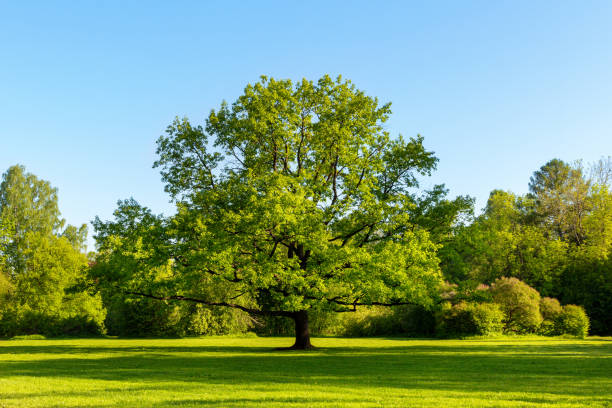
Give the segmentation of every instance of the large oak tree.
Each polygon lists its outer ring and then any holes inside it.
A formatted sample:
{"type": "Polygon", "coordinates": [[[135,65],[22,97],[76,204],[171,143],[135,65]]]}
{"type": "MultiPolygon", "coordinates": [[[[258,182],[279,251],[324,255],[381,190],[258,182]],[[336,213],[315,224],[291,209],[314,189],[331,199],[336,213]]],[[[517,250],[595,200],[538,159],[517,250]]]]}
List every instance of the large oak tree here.
{"type": "Polygon", "coordinates": [[[293,349],[311,348],[307,313],[314,308],[349,313],[361,305],[431,304],[440,278],[435,244],[427,231],[413,223],[408,211],[415,207],[419,176],[431,173],[438,159],[423,147],[422,138],[392,138],[384,127],[391,107],[357,89],[351,82],[325,76],[316,82],[304,80],[298,83],[262,77],[260,82],[248,86],[232,106],[225,103],[210,113],[205,127],[192,125],[187,119],[175,120],[158,142],[156,167],[160,168],[166,190],[177,204],[177,214],[169,218],[155,215],[132,200],[121,201],[112,222],[94,221],[99,252],[97,274],[99,281],[130,294],[170,301],[181,300],[237,308],[255,315],[286,316],[295,320],[296,338],[293,349]]]}

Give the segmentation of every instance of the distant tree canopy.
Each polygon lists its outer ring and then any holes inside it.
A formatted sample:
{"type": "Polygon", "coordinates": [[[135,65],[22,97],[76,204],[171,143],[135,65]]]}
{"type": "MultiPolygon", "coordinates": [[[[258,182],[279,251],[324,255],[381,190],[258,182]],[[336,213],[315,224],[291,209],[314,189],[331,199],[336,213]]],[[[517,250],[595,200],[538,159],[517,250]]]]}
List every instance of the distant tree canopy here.
{"type": "Polygon", "coordinates": [[[443,185],[419,194],[418,179],[434,170],[437,160],[423,145],[423,138],[391,138],[382,125],[390,115],[390,104],[381,104],[347,81],[325,77],[316,82],[304,80],[296,83],[265,78],[247,87],[233,105],[223,104],[209,115],[205,127],[192,125],[187,119],[176,120],[158,141],[159,167],[168,192],[177,205],[177,215],[167,218],[155,215],[132,200],[120,201],[113,221],[94,221],[100,266],[96,279],[124,292],[164,300],[182,300],[237,308],[253,314],[287,316],[296,322],[296,348],[310,348],[308,313],[312,310],[347,312],[363,305],[432,305],[441,279],[435,243],[450,237],[458,216],[470,209],[471,199],[462,197],[453,201],[446,200],[443,185]]]}
{"type": "Polygon", "coordinates": [[[84,333],[93,334],[103,331],[104,311],[99,297],[77,288],[86,278],[88,260],[83,252],[87,229],[85,225],[79,228],[68,226],[63,230],[64,222],[61,218],[57,203],[57,190],[48,183],[29,173],[21,166],[13,166],[4,173],[0,187],[0,335],[28,334],[33,333],[52,334],[84,333]]]}
{"type": "Polygon", "coordinates": [[[608,158],[595,163],[588,172],[581,163],[569,164],[557,159],[551,160],[534,173],[529,184],[529,194],[522,196],[499,190],[491,192],[485,211],[469,225],[458,228],[453,236],[439,252],[445,276],[453,282],[490,283],[501,277],[514,277],[523,280],[546,296],[556,296],[565,303],[575,303],[584,306],[591,317],[593,331],[602,334],[612,333],[612,273],[612,193],[610,189],[612,161],[608,158]]]}

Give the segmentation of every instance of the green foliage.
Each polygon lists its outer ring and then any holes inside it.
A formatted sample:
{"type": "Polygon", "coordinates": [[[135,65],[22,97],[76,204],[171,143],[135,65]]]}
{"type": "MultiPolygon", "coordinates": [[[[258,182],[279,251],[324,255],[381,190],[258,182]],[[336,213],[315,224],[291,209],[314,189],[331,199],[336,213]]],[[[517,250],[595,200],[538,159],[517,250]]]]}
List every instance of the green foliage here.
{"type": "Polygon", "coordinates": [[[119,296],[115,296],[113,300],[105,302],[108,312],[106,322],[107,330],[109,335],[132,337],[176,337],[182,334],[179,326],[180,316],[178,312],[178,307],[149,299],[125,299],[119,296]]]}
{"type": "Polygon", "coordinates": [[[371,308],[362,308],[356,312],[343,316],[343,331],[342,335],[350,337],[363,337],[398,335],[401,331],[399,319],[395,319],[393,311],[386,308],[371,308]]]}
{"type": "Polygon", "coordinates": [[[534,214],[537,221],[545,227],[548,233],[570,243],[581,245],[588,234],[584,227],[584,218],[588,216],[590,209],[590,196],[591,181],[585,177],[581,163],[572,166],[558,159],[553,159],[547,163],[534,173],[529,186],[536,203],[534,214]]]}
{"type": "Polygon", "coordinates": [[[537,288],[545,294],[553,293],[563,266],[567,261],[567,244],[558,239],[550,239],[543,230],[535,226],[524,224],[531,204],[527,199],[518,198],[510,193],[495,190],[490,196],[485,213],[479,217],[470,226],[459,229],[453,240],[441,249],[442,266],[448,278],[454,282],[469,280],[486,283],[490,283],[503,276],[516,277],[537,288]]]}
{"type": "Polygon", "coordinates": [[[65,222],[59,218],[60,214],[57,203],[57,189],[53,188],[50,183],[26,172],[23,166],[16,165],[9,168],[3,175],[0,185],[0,225],[4,225],[6,234],[6,228],[10,228],[10,236],[4,235],[3,247],[6,269],[11,276],[24,272],[25,255],[23,253],[29,245],[27,235],[33,233],[45,236],[58,232],[65,222]]]}
{"type": "Polygon", "coordinates": [[[176,302],[160,302],[156,300],[144,298],[128,298],[118,295],[106,301],[108,312],[106,320],[106,326],[110,335],[133,337],[173,337],[211,335],[221,335],[245,333],[252,325],[252,321],[247,314],[238,310],[206,307],[199,304],[176,302]]]}
{"type": "Polygon", "coordinates": [[[612,256],[605,259],[594,259],[586,260],[581,256],[565,268],[560,284],[561,298],[568,303],[582,305],[591,319],[591,333],[603,335],[612,333],[612,256]]]}
{"type": "MultiPolygon", "coordinates": [[[[598,334],[612,334],[612,261],[612,197],[611,188],[612,162],[609,157],[594,164],[588,173],[580,162],[569,164],[557,159],[551,160],[534,173],[530,183],[530,194],[522,197],[498,190],[492,192],[485,212],[470,225],[457,228],[452,238],[446,241],[439,252],[442,268],[447,279],[454,283],[469,281],[489,283],[502,276],[515,277],[532,286],[545,296],[554,296],[563,302],[583,305],[592,320],[592,332],[598,334]]],[[[554,323],[548,318],[541,329],[547,332],[553,331],[554,323]]]]}
{"type": "Polygon", "coordinates": [[[47,182],[27,173],[22,166],[13,166],[4,174],[0,189],[0,336],[13,336],[19,334],[43,334],[49,336],[87,334],[101,334],[104,330],[103,322],[105,315],[100,296],[86,291],[87,283],[84,276],[89,262],[81,251],[87,230],[84,226],[79,229],[69,226],[63,233],[59,230],[65,222],[59,218],[56,189],[47,182]]]}
{"type": "MultiPolygon", "coordinates": [[[[312,310],[309,317],[311,335],[318,336],[365,337],[381,336],[435,337],[435,318],[433,312],[424,307],[415,305],[389,307],[365,306],[357,308],[355,312],[340,313],[312,310]]],[[[257,318],[258,322],[255,326],[256,334],[264,336],[290,336],[294,334],[295,329],[289,318],[273,317],[257,318]]]]}
{"type": "Polygon", "coordinates": [[[538,334],[544,335],[551,336],[559,334],[558,329],[557,321],[560,314],[562,313],[563,309],[558,300],[553,298],[547,297],[543,297],[540,301],[540,312],[542,316],[543,320],[538,329],[538,334]]]}
{"type": "MultiPolygon", "coordinates": [[[[164,299],[192,299],[203,304],[230,306],[254,313],[290,317],[309,310],[346,311],[358,305],[387,305],[409,303],[431,306],[441,279],[435,245],[427,228],[414,224],[407,210],[416,206],[417,177],[430,174],[438,160],[422,146],[423,137],[392,139],[383,127],[391,108],[366,95],[349,82],[324,76],[317,82],[304,80],[296,83],[265,78],[246,89],[233,105],[224,104],[210,114],[205,127],[192,125],[187,119],[176,120],[158,141],[159,167],[168,192],[177,204],[177,214],[169,218],[157,217],[133,201],[120,202],[113,222],[94,221],[100,253],[97,262],[107,265],[107,273],[95,275],[102,284],[124,291],[164,299]]],[[[422,204],[422,219],[451,219],[463,205],[444,202],[440,215],[427,210],[439,205],[422,204]]],[[[440,191],[432,201],[442,203],[440,191]]]]}
{"type": "Polygon", "coordinates": [[[562,307],[558,300],[554,298],[546,297],[540,298],[540,312],[544,320],[548,320],[552,321],[556,320],[558,316],[562,313],[562,307]]]}
{"type": "Polygon", "coordinates": [[[96,316],[85,314],[65,313],[67,314],[51,314],[44,311],[36,310],[26,305],[19,309],[8,309],[0,320],[0,337],[13,337],[22,334],[29,335],[38,334],[48,337],[71,336],[98,336],[104,331],[103,320],[96,320],[96,316]]]}
{"type": "Polygon", "coordinates": [[[230,335],[243,334],[253,327],[254,323],[253,319],[246,313],[240,310],[230,308],[210,307],[199,304],[180,305],[180,307],[187,309],[184,313],[183,324],[186,335],[230,335]]]}
{"type": "Polygon", "coordinates": [[[399,320],[399,329],[396,333],[409,337],[435,337],[435,315],[433,311],[418,305],[408,305],[393,308],[394,314],[394,318],[399,320]]]}
{"type": "Polygon", "coordinates": [[[501,277],[492,284],[490,289],[494,302],[499,304],[505,315],[504,324],[504,329],[506,332],[519,333],[530,333],[535,332],[542,322],[542,316],[540,312],[540,295],[537,291],[518,279],[501,277]]]}
{"type": "Polygon", "coordinates": [[[481,303],[472,305],[471,310],[472,318],[476,327],[476,334],[484,336],[498,335],[503,332],[505,315],[500,306],[494,303],[481,303]]]}
{"type": "Polygon", "coordinates": [[[449,303],[439,311],[437,317],[437,326],[436,331],[438,336],[443,337],[460,337],[477,335],[484,336],[498,335],[502,333],[505,316],[499,305],[491,303],[473,303],[461,302],[451,306],[449,303]]]}
{"type": "Polygon", "coordinates": [[[79,334],[78,329],[82,329],[81,334],[98,334],[104,331],[105,312],[99,295],[71,289],[84,277],[88,262],[84,255],[76,251],[67,239],[51,235],[46,236],[39,233],[28,233],[25,238],[29,246],[22,252],[24,272],[16,275],[10,279],[12,290],[3,303],[3,313],[0,313],[0,335],[11,336],[18,334],[42,334],[50,336],[79,334]]]}
{"type": "Polygon", "coordinates": [[[589,319],[582,307],[574,305],[565,305],[562,311],[557,318],[557,332],[560,334],[567,334],[582,338],[586,337],[588,335],[589,327],[589,319]]]}
{"type": "Polygon", "coordinates": [[[460,196],[452,200],[447,199],[448,190],[442,185],[436,185],[432,190],[424,192],[421,196],[413,196],[413,205],[407,208],[411,221],[419,227],[428,231],[432,240],[437,243],[441,243],[450,239],[457,228],[470,220],[473,216],[474,198],[466,196],[460,196]]]}
{"type": "Polygon", "coordinates": [[[69,224],[62,233],[61,236],[65,237],[77,251],[82,252],[86,252],[86,245],[88,229],[86,224],[83,224],[78,228],[69,224]]]}

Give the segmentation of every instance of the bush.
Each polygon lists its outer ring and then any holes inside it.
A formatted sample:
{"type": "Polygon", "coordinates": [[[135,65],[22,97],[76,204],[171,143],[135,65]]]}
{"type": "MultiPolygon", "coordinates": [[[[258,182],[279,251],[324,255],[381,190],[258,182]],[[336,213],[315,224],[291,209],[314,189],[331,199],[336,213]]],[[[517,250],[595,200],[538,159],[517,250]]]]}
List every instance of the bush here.
{"type": "Polygon", "coordinates": [[[219,307],[207,307],[203,305],[189,302],[172,302],[166,303],[155,299],[139,298],[128,298],[116,295],[108,303],[108,312],[106,320],[106,325],[109,334],[113,335],[133,337],[173,337],[211,335],[237,334],[246,332],[252,325],[252,319],[244,312],[234,309],[219,307]]]}
{"type": "Polygon", "coordinates": [[[503,327],[504,314],[499,305],[488,303],[472,303],[462,302],[452,306],[448,305],[442,309],[438,315],[437,334],[441,337],[459,337],[475,335],[489,336],[502,333],[503,327]]]}
{"type": "MultiPolygon", "coordinates": [[[[315,310],[309,310],[309,327],[311,335],[318,336],[332,336],[365,337],[391,335],[400,333],[400,325],[399,318],[395,318],[394,311],[387,307],[365,307],[360,307],[354,312],[339,313],[331,311],[315,310]]],[[[291,318],[267,316],[258,318],[257,333],[263,336],[293,336],[295,332],[294,322],[291,318]]]]}
{"type": "Polygon", "coordinates": [[[417,337],[432,337],[435,333],[435,319],[434,314],[421,306],[413,305],[405,305],[407,306],[388,307],[374,306],[358,308],[356,312],[344,313],[339,313],[335,326],[334,334],[351,337],[394,336],[417,337]]]}
{"type": "Polygon", "coordinates": [[[342,317],[343,323],[343,333],[339,334],[350,337],[366,337],[396,335],[400,333],[400,320],[396,318],[392,309],[387,307],[359,307],[356,312],[352,312],[344,313],[342,317]]]}
{"type": "Polygon", "coordinates": [[[567,305],[563,307],[562,313],[558,317],[556,323],[557,332],[560,334],[567,334],[582,338],[586,337],[588,334],[590,322],[588,317],[582,307],[574,305],[567,305]]]}
{"type": "Polygon", "coordinates": [[[96,336],[103,333],[103,326],[91,316],[85,315],[60,315],[42,312],[37,310],[32,310],[27,305],[18,310],[14,310],[10,313],[5,314],[0,320],[0,336],[5,337],[13,337],[21,335],[43,335],[47,337],[74,336],[96,336]]]}
{"type": "Polygon", "coordinates": [[[187,335],[217,335],[240,334],[244,333],[253,326],[253,320],[247,313],[240,310],[226,307],[208,307],[202,304],[188,303],[184,303],[180,305],[180,310],[182,317],[180,324],[183,333],[187,335]]]}
{"type": "MultiPolygon", "coordinates": [[[[409,306],[386,307],[378,306],[363,306],[352,312],[340,313],[323,310],[309,310],[309,324],[311,336],[336,336],[359,337],[386,336],[431,337],[435,334],[435,319],[433,313],[420,306],[407,305],[409,306]]],[[[257,334],[264,336],[293,336],[295,328],[293,320],[283,317],[259,317],[256,329],[257,334]]]]}
{"type": "Polygon", "coordinates": [[[402,306],[395,309],[395,316],[399,319],[401,332],[404,335],[408,337],[433,337],[435,334],[435,327],[436,323],[434,313],[426,309],[425,307],[416,305],[410,305],[406,306],[402,306]]]}
{"type": "Polygon", "coordinates": [[[558,335],[557,322],[558,317],[562,312],[562,308],[558,300],[553,298],[547,297],[543,297],[540,301],[540,310],[543,320],[538,329],[537,333],[541,335],[550,336],[558,335]]]}
{"type": "Polygon", "coordinates": [[[543,297],[540,301],[540,310],[543,320],[555,321],[562,312],[562,307],[557,299],[548,297],[543,297]]]}
{"type": "Polygon", "coordinates": [[[491,303],[483,303],[479,304],[474,304],[472,308],[472,317],[475,323],[477,331],[476,335],[482,335],[486,336],[491,335],[501,334],[504,326],[503,323],[505,316],[499,305],[491,303]]]}
{"type": "Polygon", "coordinates": [[[505,315],[504,328],[505,332],[524,333],[531,333],[536,332],[542,322],[542,317],[540,311],[540,296],[538,292],[523,282],[515,278],[507,278],[503,277],[498,279],[492,284],[490,289],[492,296],[494,302],[500,305],[505,315]]]}

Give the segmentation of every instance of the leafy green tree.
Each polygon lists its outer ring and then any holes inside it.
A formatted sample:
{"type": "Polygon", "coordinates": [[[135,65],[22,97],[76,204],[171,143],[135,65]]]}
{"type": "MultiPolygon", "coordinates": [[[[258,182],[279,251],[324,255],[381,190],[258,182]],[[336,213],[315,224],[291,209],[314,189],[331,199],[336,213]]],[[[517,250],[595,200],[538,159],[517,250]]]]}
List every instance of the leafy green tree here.
{"type": "Polygon", "coordinates": [[[492,294],[494,302],[500,305],[505,315],[505,330],[509,332],[524,333],[528,333],[535,332],[542,322],[542,316],[540,312],[540,295],[537,291],[518,279],[502,277],[496,280],[491,286],[490,290],[492,294]]]}
{"type": "Polygon", "coordinates": [[[39,179],[35,176],[26,172],[24,166],[16,165],[11,167],[4,173],[0,187],[0,224],[11,226],[11,235],[5,238],[7,242],[4,248],[8,271],[11,275],[20,273],[23,269],[25,260],[23,256],[23,252],[27,246],[26,235],[33,232],[48,234],[57,233],[65,222],[61,219],[57,201],[57,189],[52,187],[49,182],[39,179]]]}
{"type": "Polygon", "coordinates": [[[552,159],[542,166],[539,170],[535,171],[530,179],[529,186],[530,192],[537,197],[552,191],[557,191],[563,188],[566,184],[573,170],[570,165],[559,159],[552,159]]]}
{"type": "Polygon", "coordinates": [[[413,194],[418,187],[418,176],[430,174],[438,160],[422,146],[422,137],[392,139],[382,126],[390,115],[390,104],[382,105],[347,81],[325,77],[316,82],[304,80],[295,84],[288,80],[279,81],[262,77],[261,81],[248,87],[232,106],[225,103],[208,117],[205,128],[177,119],[158,141],[158,167],[178,210],[176,215],[166,220],[131,202],[121,204],[113,222],[94,221],[100,254],[98,261],[113,266],[99,280],[136,295],[166,300],[188,300],[208,305],[234,307],[255,315],[285,316],[294,320],[296,333],[295,349],[311,348],[308,321],[309,310],[351,311],[362,305],[430,304],[440,281],[436,246],[424,228],[415,228],[406,209],[414,206],[413,194]]]}
{"type": "Polygon", "coordinates": [[[529,186],[530,191],[536,202],[535,213],[540,222],[552,236],[577,245],[583,244],[587,233],[584,228],[584,220],[588,215],[591,209],[589,197],[592,181],[586,177],[582,165],[579,161],[573,166],[554,158],[536,171],[531,179],[529,186]]]}
{"type": "Polygon", "coordinates": [[[7,296],[10,291],[11,286],[9,272],[7,263],[8,257],[8,250],[10,242],[12,226],[12,222],[10,226],[8,220],[4,220],[0,219],[0,313],[2,309],[2,300],[7,296]]]}
{"type": "Polygon", "coordinates": [[[44,330],[48,333],[60,334],[68,318],[71,326],[83,324],[97,332],[101,332],[104,313],[99,297],[75,288],[85,280],[88,261],[85,255],[79,250],[86,235],[86,228],[77,229],[69,226],[65,231],[61,231],[64,222],[60,217],[57,201],[57,190],[46,181],[26,172],[23,166],[12,166],[3,176],[0,190],[0,334],[11,335],[26,331],[44,330]]]}
{"type": "Polygon", "coordinates": [[[540,301],[540,310],[543,320],[538,329],[538,333],[542,335],[555,335],[559,334],[557,321],[559,316],[563,311],[562,307],[557,299],[548,297],[543,297],[540,301]]]}

